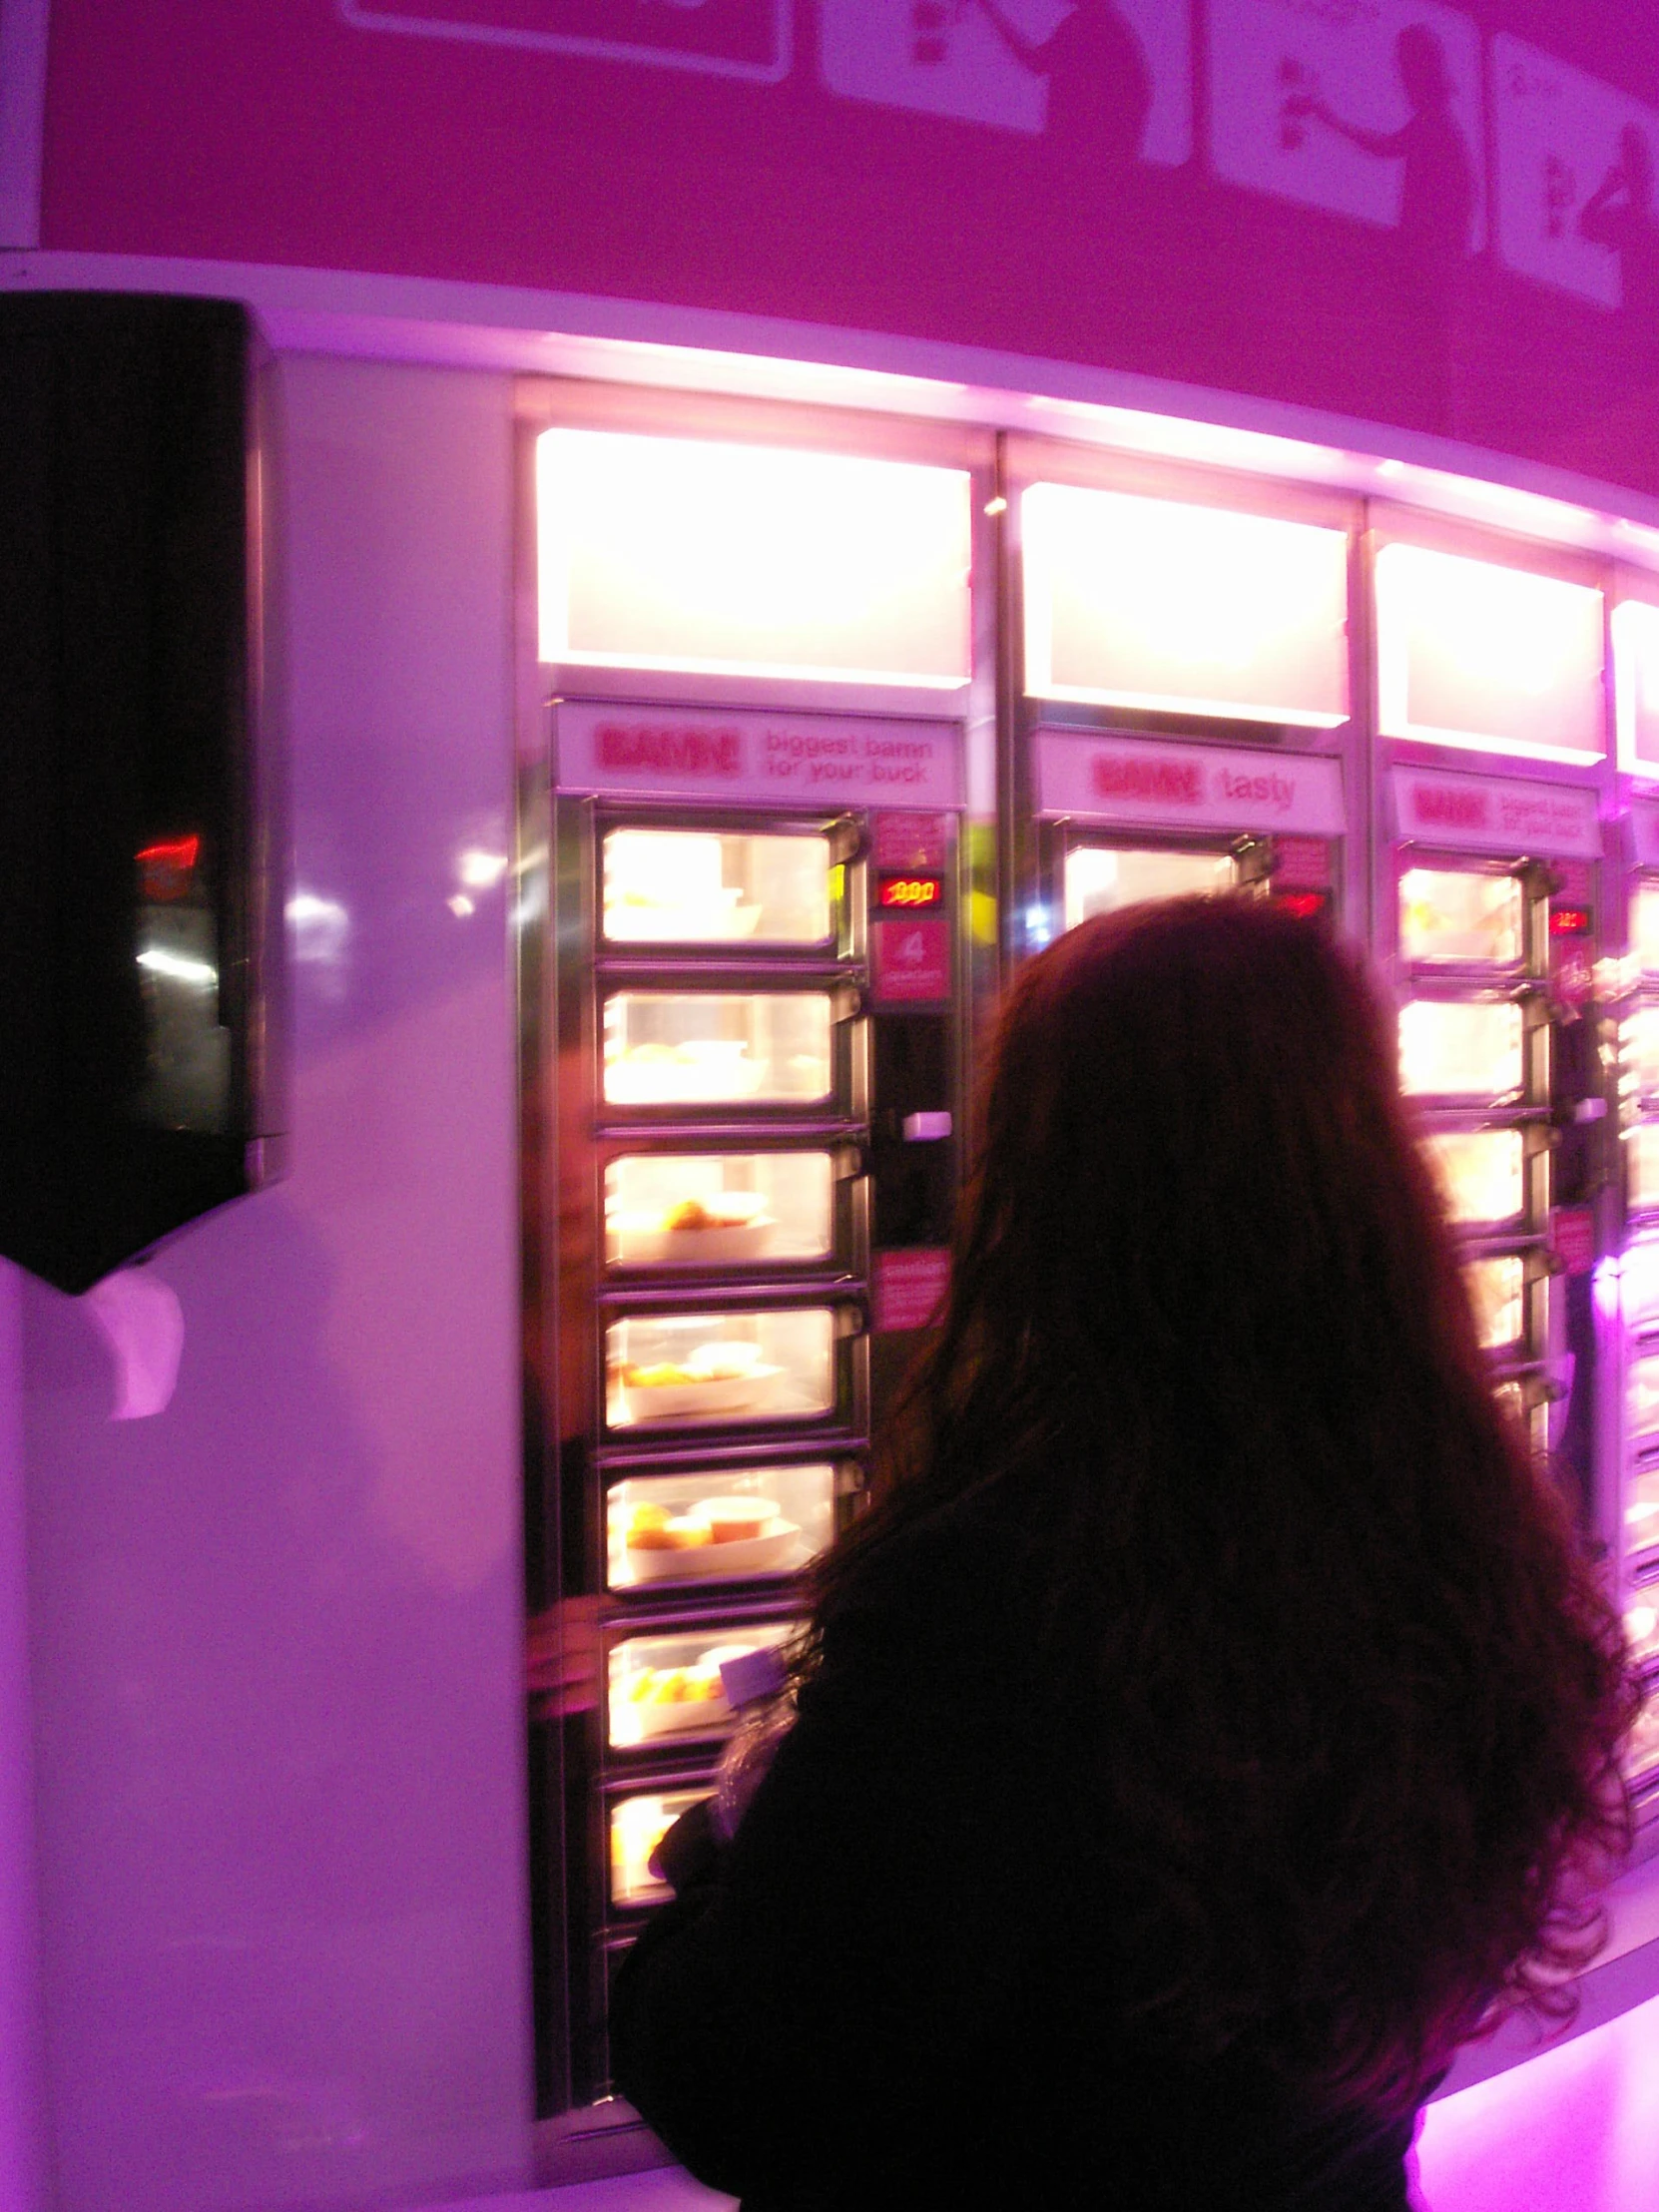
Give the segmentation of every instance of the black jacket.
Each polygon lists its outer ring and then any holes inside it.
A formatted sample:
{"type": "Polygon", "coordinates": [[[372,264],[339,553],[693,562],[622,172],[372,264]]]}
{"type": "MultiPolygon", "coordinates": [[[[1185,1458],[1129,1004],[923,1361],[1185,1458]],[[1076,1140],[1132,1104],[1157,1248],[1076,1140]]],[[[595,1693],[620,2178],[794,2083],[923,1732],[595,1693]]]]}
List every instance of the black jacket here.
{"type": "Polygon", "coordinates": [[[1410,2123],[1314,2111],[1243,2050],[1203,2066],[1141,2048],[1113,2007],[1127,1942],[1104,1854],[1080,1812],[1064,1743],[1040,1717],[1054,1702],[1036,1695],[1029,1618],[1008,1563],[1009,1531],[972,1515],[965,1526],[904,1538],[871,1567],[828,1629],[822,1669],[803,1692],[799,1718],[728,1849],[694,1816],[676,1839],[678,1896],[655,1915],[618,1972],[611,2021],[616,2082],[695,2176],[743,2197],[745,2212],[849,2212],[1089,2205],[1132,2212],[1404,2212],[1410,2123]]]}

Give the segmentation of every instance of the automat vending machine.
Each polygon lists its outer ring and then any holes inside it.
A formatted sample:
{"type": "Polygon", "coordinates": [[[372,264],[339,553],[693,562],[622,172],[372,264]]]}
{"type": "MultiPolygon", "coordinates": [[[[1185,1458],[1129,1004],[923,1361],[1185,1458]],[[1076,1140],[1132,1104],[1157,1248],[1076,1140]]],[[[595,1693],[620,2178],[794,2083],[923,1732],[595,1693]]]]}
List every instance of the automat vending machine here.
{"type": "Polygon", "coordinates": [[[1643,1828],[1659,1827],[1659,800],[1633,800],[1626,824],[1628,869],[1624,884],[1628,923],[1625,995],[1620,1026],[1620,1101],[1624,1237],[1620,1284],[1623,1333],[1624,1421],[1621,1450],[1617,1565],[1627,1635],[1644,1683],[1644,1705],[1626,1753],[1626,1771],[1643,1828]]]}
{"type": "Polygon", "coordinates": [[[1145,899],[1248,888],[1313,921],[1338,921],[1346,826],[1342,762],[1331,755],[1251,748],[1173,738],[1157,740],[1042,723],[1031,740],[1032,809],[1037,829],[1032,913],[1042,934],[1145,899]]]}
{"type": "Polygon", "coordinates": [[[1603,1515],[1597,1385],[1608,1352],[1598,1339],[1592,1272],[1603,1233],[1607,1091],[1593,991],[1604,864],[1595,789],[1396,765],[1388,772],[1393,830],[1388,864],[1402,1087],[1420,1106],[1429,1153],[1459,1239],[1479,1332],[1500,1394],[1549,1456],[1586,1535],[1593,1538],[1603,1515]]]}
{"type": "Polygon", "coordinates": [[[608,1979],[647,1911],[666,1894],[649,1863],[665,1829],[708,1788],[732,1721],[722,1663],[790,1638],[800,1619],[802,1572],[859,1506],[884,1356],[912,1346],[944,1289],[965,1051],[960,725],[860,715],[683,708],[563,698],[552,707],[554,1011],[546,1071],[558,1212],[547,1427],[557,1561],[549,1582],[599,1624],[598,1704],[560,1727],[563,1852],[551,1854],[566,1993],[571,2102],[604,2092],[608,1979]]]}

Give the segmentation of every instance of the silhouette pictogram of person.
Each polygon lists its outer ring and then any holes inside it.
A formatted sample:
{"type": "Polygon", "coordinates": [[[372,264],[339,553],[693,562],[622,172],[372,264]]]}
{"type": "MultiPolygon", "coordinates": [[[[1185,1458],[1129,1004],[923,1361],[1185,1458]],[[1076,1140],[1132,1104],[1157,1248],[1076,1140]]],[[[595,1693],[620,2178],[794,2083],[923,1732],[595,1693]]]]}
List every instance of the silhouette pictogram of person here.
{"type": "Polygon", "coordinates": [[[1650,347],[1659,342],[1659,222],[1653,209],[1654,161],[1647,135],[1637,124],[1627,124],[1619,136],[1619,157],[1579,213],[1577,228],[1582,239],[1615,253],[1620,265],[1623,306],[1630,330],[1650,347]]]}
{"type": "Polygon", "coordinates": [[[1131,163],[1139,159],[1152,102],[1153,80],[1140,39],[1110,0],[1079,0],[1049,35],[1036,40],[1005,12],[1000,0],[970,0],[992,26],[1007,49],[1024,68],[1047,77],[1046,142],[1058,157],[1091,164],[1131,163]]]}
{"type": "Polygon", "coordinates": [[[1475,197],[1474,173],[1465,137],[1450,108],[1454,89],[1439,37],[1427,25],[1411,24],[1401,30],[1395,42],[1396,67],[1411,114],[1405,124],[1391,132],[1374,130],[1347,120],[1316,93],[1297,93],[1285,104],[1287,116],[1314,118],[1368,154],[1402,164],[1398,225],[1400,243],[1414,258],[1448,265],[1468,256],[1475,197]]]}

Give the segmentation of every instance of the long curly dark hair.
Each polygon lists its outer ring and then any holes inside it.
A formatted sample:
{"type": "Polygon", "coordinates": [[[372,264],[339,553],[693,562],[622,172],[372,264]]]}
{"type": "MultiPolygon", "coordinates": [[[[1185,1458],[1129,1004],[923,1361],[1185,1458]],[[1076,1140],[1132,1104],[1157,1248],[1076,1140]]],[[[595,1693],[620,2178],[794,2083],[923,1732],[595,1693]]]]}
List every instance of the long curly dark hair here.
{"type": "Polygon", "coordinates": [[[1592,1883],[1629,1844],[1617,1753],[1635,1704],[1618,1622],[1581,1556],[1561,1502],[1492,1395],[1450,1238],[1398,1090],[1390,1032],[1358,965],[1320,928],[1239,896],[1171,901],[1085,922],[1025,967],[1007,996],[985,1094],[981,1156],[959,1234],[946,1313],[886,1447],[874,1507],[822,1563],[812,1630],[818,1640],[875,1555],[916,1525],[1012,1500],[1049,1680],[1093,1819],[1110,1844],[1139,1953],[1128,2009],[1147,2035],[1218,2054],[1243,2037],[1297,2079],[1342,2099],[1409,2110],[1459,2041],[1507,2004],[1562,2009],[1560,1978],[1601,1940],[1592,1883]]]}

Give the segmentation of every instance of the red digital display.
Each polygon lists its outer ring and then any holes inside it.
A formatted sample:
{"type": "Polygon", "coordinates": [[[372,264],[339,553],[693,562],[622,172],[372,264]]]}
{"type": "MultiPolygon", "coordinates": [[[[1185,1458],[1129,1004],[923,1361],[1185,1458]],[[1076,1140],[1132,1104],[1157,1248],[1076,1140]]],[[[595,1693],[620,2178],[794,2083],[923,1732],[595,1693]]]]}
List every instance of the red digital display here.
{"type": "Polygon", "coordinates": [[[1589,908],[1581,906],[1553,906],[1550,912],[1549,927],[1551,936],[1578,936],[1591,934],[1593,925],[1593,917],[1589,908]]]}
{"type": "Polygon", "coordinates": [[[878,882],[876,904],[883,909],[917,910],[938,907],[943,903],[944,887],[943,878],[938,875],[908,874],[881,878],[878,882]]]}
{"type": "Polygon", "coordinates": [[[1272,894],[1272,904],[1299,919],[1314,919],[1324,914],[1328,908],[1331,894],[1326,890],[1281,890],[1272,894]]]}

